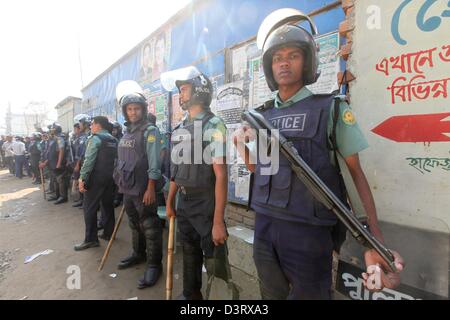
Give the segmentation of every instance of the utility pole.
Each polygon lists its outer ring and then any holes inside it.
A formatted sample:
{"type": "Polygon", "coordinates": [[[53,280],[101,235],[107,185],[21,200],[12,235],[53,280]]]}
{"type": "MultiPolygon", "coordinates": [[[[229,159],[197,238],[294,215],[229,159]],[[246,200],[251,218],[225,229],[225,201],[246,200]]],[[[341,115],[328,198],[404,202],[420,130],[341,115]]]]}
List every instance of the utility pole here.
{"type": "Polygon", "coordinates": [[[83,74],[82,66],[81,53],[80,34],[79,33],[78,36],[78,56],[80,72],[81,88],[83,88],[84,87],[83,74]]]}

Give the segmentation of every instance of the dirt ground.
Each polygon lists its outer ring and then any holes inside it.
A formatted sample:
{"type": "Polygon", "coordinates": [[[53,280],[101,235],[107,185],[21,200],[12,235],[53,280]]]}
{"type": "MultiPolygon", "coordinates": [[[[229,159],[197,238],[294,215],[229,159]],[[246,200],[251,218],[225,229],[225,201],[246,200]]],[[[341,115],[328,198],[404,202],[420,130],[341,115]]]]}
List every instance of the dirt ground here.
{"type": "MultiPolygon", "coordinates": [[[[45,201],[41,190],[31,184],[31,178],[18,179],[12,176],[6,171],[0,171],[0,299],[128,299],[136,297],[140,299],[165,299],[165,271],[155,287],[142,290],[136,289],[137,281],[145,271],[143,264],[130,269],[118,270],[116,266],[120,259],[128,255],[131,248],[128,221],[124,218],[106,264],[102,272],[96,271],[108,242],[101,240],[101,246],[76,253],[72,247],[83,240],[84,234],[83,211],[72,207],[70,203],[58,205],[45,201]],[[67,274],[69,266],[79,266],[81,273],[81,289],[68,289],[67,284],[68,278],[73,275],[70,268],[67,274]],[[50,254],[41,256],[24,265],[25,257],[49,249],[54,251],[50,254]],[[117,273],[117,278],[109,277],[113,273],[117,273]]],[[[181,267],[181,248],[179,247],[175,255],[173,295],[180,293],[182,288],[181,267]]],[[[166,249],[167,229],[165,229],[164,240],[166,249]]],[[[116,208],[116,219],[121,209],[116,208]]]]}
{"type": "MultiPolygon", "coordinates": [[[[137,282],[144,272],[144,264],[125,270],[118,270],[116,266],[120,259],[129,255],[131,251],[131,238],[126,215],[123,220],[103,271],[96,271],[108,243],[100,239],[100,247],[78,252],[73,250],[74,245],[81,242],[84,237],[84,226],[83,211],[73,207],[71,202],[59,205],[44,200],[40,186],[31,185],[31,178],[17,179],[4,169],[0,173],[0,299],[16,300],[21,299],[52,300],[81,299],[98,300],[122,300],[126,299],[153,300],[164,300],[166,295],[166,279],[167,225],[164,231],[164,259],[164,273],[155,286],[141,290],[137,289],[137,282]],[[74,268],[80,268],[80,289],[71,289],[74,268]],[[40,256],[25,265],[25,258],[48,249],[54,252],[40,256]],[[110,277],[114,272],[118,276],[110,277]]],[[[240,299],[259,299],[259,292],[256,281],[243,272],[232,267],[233,278],[240,292],[240,299]]],[[[178,243],[177,251],[174,256],[173,285],[173,298],[182,292],[182,256],[181,247],[178,243]]],[[[204,273],[203,292],[205,292],[206,274],[204,273]]],[[[116,220],[119,216],[120,208],[116,208],[116,220]]]]}

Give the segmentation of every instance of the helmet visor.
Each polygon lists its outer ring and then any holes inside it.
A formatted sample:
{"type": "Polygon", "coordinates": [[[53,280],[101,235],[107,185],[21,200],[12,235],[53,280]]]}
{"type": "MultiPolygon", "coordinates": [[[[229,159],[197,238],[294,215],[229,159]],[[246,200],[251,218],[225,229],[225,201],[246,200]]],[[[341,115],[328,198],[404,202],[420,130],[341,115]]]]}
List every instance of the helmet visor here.
{"type": "Polygon", "coordinates": [[[313,36],[317,35],[317,29],[315,25],[311,19],[307,15],[300,11],[295,9],[289,8],[284,8],[275,11],[268,15],[263,21],[259,29],[257,37],[257,44],[258,48],[262,50],[265,43],[269,35],[276,29],[281,26],[286,24],[290,24],[294,25],[306,20],[310,24],[311,30],[313,36]]]}
{"type": "Polygon", "coordinates": [[[75,123],[79,123],[80,121],[84,120],[88,122],[90,121],[90,116],[86,114],[79,114],[74,117],[74,121],[75,123]]]}
{"type": "Polygon", "coordinates": [[[177,81],[188,81],[200,76],[201,72],[197,68],[193,66],[189,66],[189,67],[178,69],[172,71],[166,72],[161,74],[161,83],[165,90],[169,91],[169,92],[177,90],[177,81]]]}
{"type": "Polygon", "coordinates": [[[120,101],[122,97],[123,97],[130,94],[137,93],[143,95],[143,90],[141,86],[136,82],[131,80],[127,80],[119,83],[116,88],[116,95],[117,101],[120,101]]]}

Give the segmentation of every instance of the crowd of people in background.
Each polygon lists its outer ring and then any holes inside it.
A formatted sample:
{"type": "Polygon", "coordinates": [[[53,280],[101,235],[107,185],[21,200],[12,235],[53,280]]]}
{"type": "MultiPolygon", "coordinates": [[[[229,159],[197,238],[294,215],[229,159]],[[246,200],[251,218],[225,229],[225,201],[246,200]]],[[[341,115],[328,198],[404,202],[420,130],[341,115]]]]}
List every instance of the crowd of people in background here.
{"type": "Polygon", "coordinates": [[[24,176],[32,177],[32,184],[39,184],[40,177],[39,174],[36,160],[39,161],[41,154],[40,148],[38,151],[38,158],[36,148],[41,147],[42,138],[37,139],[37,135],[43,136],[39,133],[34,133],[30,136],[24,137],[22,136],[2,135],[0,139],[0,167],[8,169],[11,175],[15,176],[21,180],[24,176]]]}
{"type": "MultiPolygon", "coordinates": [[[[56,201],[55,204],[67,202],[70,193],[74,202],[73,207],[82,207],[83,194],[78,191],[78,180],[81,168],[83,163],[87,140],[91,133],[90,128],[91,120],[89,116],[83,114],[76,117],[72,132],[63,133],[60,125],[56,122],[28,136],[18,135],[14,136],[9,134],[0,136],[0,168],[9,170],[10,175],[22,179],[27,176],[32,179],[31,184],[38,185],[45,181],[49,180],[47,194],[50,194],[49,201],[56,201]],[[43,180],[40,179],[43,172],[43,180]]],[[[122,134],[122,126],[116,121],[108,124],[107,130],[119,141],[122,134]]],[[[115,195],[114,202],[115,207],[120,206],[122,195],[115,195]]]]}

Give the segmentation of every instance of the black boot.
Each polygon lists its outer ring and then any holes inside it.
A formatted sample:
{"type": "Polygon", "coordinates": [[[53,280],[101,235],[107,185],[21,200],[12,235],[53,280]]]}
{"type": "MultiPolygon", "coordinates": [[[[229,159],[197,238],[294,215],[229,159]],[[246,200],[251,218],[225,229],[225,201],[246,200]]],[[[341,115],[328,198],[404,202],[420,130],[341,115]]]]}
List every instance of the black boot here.
{"type": "Polygon", "coordinates": [[[81,199],[80,201],[74,202],[72,206],[73,207],[81,207],[83,205],[83,201],[81,199]]]}
{"type": "Polygon", "coordinates": [[[63,204],[61,203],[66,203],[68,200],[62,197],[58,198],[54,203],[56,205],[63,204]]]}
{"type": "Polygon", "coordinates": [[[137,226],[130,221],[130,225],[132,236],[132,243],[133,253],[129,256],[124,259],[122,259],[118,265],[118,269],[125,269],[141,263],[145,262],[147,258],[146,253],[145,239],[143,234],[138,231],[137,226]]]}
{"type": "Polygon", "coordinates": [[[98,236],[98,237],[103,240],[108,241],[110,241],[111,237],[112,236],[106,235],[103,233],[98,236]]]}
{"type": "Polygon", "coordinates": [[[203,256],[203,252],[201,248],[199,243],[184,240],[183,243],[183,294],[179,297],[184,296],[188,300],[196,300],[200,296],[196,293],[199,293],[202,287],[202,276],[203,256]]]}
{"type": "Polygon", "coordinates": [[[88,242],[84,242],[75,246],[74,249],[76,251],[80,251],[88,249],[88,248],[99,247],[99,245],[100,245],[98,241],[88,242]]]}
{"type": "Polygon", "coordinates": [[[154,286],[161,275],[162,273],[162,267],[161,265],[157,267],[148,267],[144,273],[144,277],[139,280],[138,283],[138,289],[143,289],[149,287],[154,286]]]}
{"type": "Polygon", "coordinates": [[[202,292],[198,291],[186,296],[184,293],[183,293],[178,296],[177,296],[176,300],[203,300],[202,292]]]}
{"type": "Polygon", "coordinates": [[[132,255],[121,260],[119,264],[118,265],[118,269],[124,269],[129,268],[136,265],[140,264],[146,261],[146,257],[139,255],[133,253],[132,255]]]}

